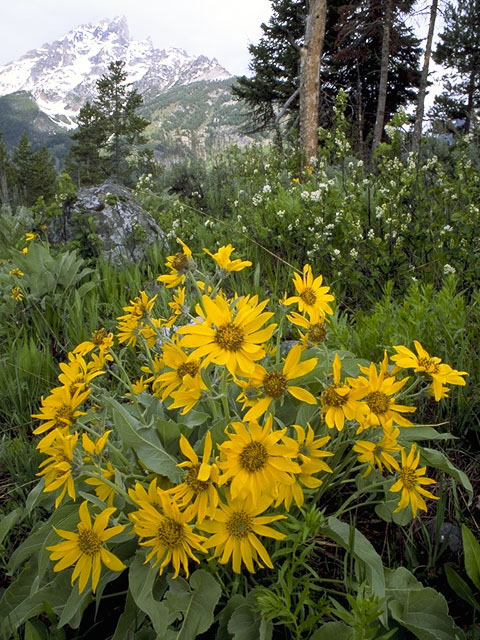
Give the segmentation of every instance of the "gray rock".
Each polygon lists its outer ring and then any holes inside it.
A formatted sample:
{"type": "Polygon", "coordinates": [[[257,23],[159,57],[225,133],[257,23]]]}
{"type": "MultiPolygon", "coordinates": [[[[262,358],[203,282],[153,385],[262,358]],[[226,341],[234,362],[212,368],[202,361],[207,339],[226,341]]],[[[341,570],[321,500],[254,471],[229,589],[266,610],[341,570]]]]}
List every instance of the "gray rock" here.
{"type": "Polygon", "coordinates": [[[102,254],[107,259],[117,264],[137,261],[143,257],[146,247],[155,242],[165,243],[165,235],[151,214],[145,211],[127,188],[111,182],[106,182],[99,186],[79,189],[75,202],[64,203],[63,214],[52,222],[48,234],[51,242],[75,242],[83,253],[102,254]]]}

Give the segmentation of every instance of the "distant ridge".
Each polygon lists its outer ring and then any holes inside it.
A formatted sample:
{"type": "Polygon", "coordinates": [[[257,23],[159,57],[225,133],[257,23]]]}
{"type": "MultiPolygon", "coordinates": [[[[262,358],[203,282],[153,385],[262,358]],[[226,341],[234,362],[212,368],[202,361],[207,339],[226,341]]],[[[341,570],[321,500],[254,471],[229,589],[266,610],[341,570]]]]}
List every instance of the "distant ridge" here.
{"type": "Polygon", "coordinates": [[[153,99],[173,87],[206,80],[224,80],[233,76],[215,60],[202,56],[192,56],[182,49],[174,48],[160,50],[154,48],[151,40],[137,41],[131,39],[127,22],[123,15],[110,20],[105,19],[95,24],[84,24],[70,31],[60,39],[30,51],[17,60],[0,67],[0,97],[23,91],[29,93],[36,103],[40,112],[47,115],[50,120],[59,127],[66,129],[75,128],[77,115],[82,105],[96,94],[96,82],[107,70],[109,63],[115,60],[124,60],[129,83],[148,99],[153,99]]]}

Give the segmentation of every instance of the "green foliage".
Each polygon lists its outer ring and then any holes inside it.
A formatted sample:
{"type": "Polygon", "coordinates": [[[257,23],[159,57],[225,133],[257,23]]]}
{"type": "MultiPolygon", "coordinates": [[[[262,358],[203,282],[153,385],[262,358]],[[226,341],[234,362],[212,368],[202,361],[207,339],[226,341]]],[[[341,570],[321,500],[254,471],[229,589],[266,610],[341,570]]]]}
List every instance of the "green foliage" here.
{"type": "Polygon", "coordinates": [[[129,86],[126,82],[125,61],[116,61],[109,64],[108,73],[103,75],[96,83],[97,95],[92,103],[88,102],[82,107],[79,116],[79,128],[71,135],[74,142],[71,148],[67,167],[78,184],[97,184],[107,177],[113,176],[117,182],[126,184],[130,182],[131,169],[128,164],[128,155],[139,145],[144,144],[146,140],[142,133],[149,121],[136,113],[142,105],[144,100],[136,90],[129,90],[129,86]]]}

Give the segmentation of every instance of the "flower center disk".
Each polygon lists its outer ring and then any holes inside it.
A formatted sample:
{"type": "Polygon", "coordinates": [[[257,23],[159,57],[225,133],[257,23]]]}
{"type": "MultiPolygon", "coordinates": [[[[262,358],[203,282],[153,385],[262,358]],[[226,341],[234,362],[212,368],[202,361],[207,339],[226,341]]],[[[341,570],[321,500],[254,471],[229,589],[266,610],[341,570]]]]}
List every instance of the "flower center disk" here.
{"type": "Polygon", "coordinates": [[[266,394],[272,398],[278,398],[282,397],[287,387],[287,380],[286,376],[282,373],[277,371],[273,371],[267,373],[264,378],[263,382],[263,386],[266,394]]]}
{"type": "Polygon", "coordinates": [[[375,391],[366,396],[366,403],[373,413],[378,414],[382,414],[387,412],[389,408],[390,404],[390,400],[388,396],[383,393],[379,391],[375,391]]]}
{"type": "Polygon", "coordinates": [[[199,366],[197,362],[184,362],[177,368],[177,373],[180,379],[183,379],[184,376],[188,374],[192,377],[196,375],[199,369],[199,366]]]}
{"type": "Polygon", "coordinates": [[[215,339],[216,343],[224,350],[234,352],[239,351],[244,342],[244,333],[242,329],[230,321],[229,323],[219,326],[216,332],[215,339]]]}
{"type": "Polygon", "coordinates": [[[269,455],[266,449],[262,443],[254,441],[246,445],[242,451],[239,457],[242,468],[249,472],[257,472],[264,468],[268,459],[269,455]]]}
{"type": "Polygon", "coordinates": [[[348,399],[348,394],[344,396],[341,395],[336,392],[335,389],[343,386],[339,384],[340,385],[330,385],[327,389],[322,392],[321,397],[322,402],[327,406],[332,407],[340,407],[347,403],[348,399]]]}
{"type": "Polygon", "coordinates": [[[308,287],[300,294],[300,297],[306,305],[312,306],[316,303],[317,299],[316,295],[312,289],[308,287]]]}
{"type": "Polygon", "coordinates": [[[199,467],[199,465],[193,465],[188,471],[185,481],[189,486],[195,493],[199,493],[205,491],[209,488],[209,482],[204,481],[200,481],[197,479],[199,467]]]}
{"type": "Polygon", "coordinates": [[[247,537],[249,533],[253,530],[252,521],[252,517],[248,514],[243,511],[234,512],[229,519],[226,524],[226,528],[230,535],[238,538],[242,538],[247,537]]]}
{"type": "Polygon", "coordinates": [[[157,534],[159,542],[164,546],[170,548],[174,548],[180,545],[184,537],[183,525],[167,517],[158,527],[157,534]]]}
{"type": "Polygon", "coordinates": [[[100,551],[102,544],[100,539],[94,531],[90,529],[80,529],[78,535],[78,546],[81,551],[87,555],[92,556],[96,554],[100,551]]]}

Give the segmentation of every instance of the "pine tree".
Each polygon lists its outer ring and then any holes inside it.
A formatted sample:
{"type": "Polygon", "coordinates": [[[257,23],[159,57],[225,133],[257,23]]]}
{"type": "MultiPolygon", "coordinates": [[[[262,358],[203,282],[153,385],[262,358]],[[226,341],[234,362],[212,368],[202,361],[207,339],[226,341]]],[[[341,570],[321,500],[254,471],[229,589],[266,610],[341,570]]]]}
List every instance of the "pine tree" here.
{"type": "Polygon", "coordinates": [[[432,113],[434,117],[450,120],[463,120],[463,129],[467,134],[470,130],[475,110],[480,107],[480,0],[457,0],[457,3],[449,2],[444,13],[445,29],[440,35],[440,41],[434,54],[435,62],[446,66],[453,71],[446,76],[444,93],[436,98],[432,113]]]}
{"type": "MultiPolygon", "coordinates": [[[[319,126],[329,127],[332,122],[336,94],[341,88],[348,94],[348,110],[356,126],[358,146],[362,147],[365,140],[372,137],[377,114],[386,4],[384,0],[362,0],[348,3],[344,0],[328,0],[327,13],[320,82],[319,126]]],[[[259,131],[277,126],[280,113],[287,116],[289,126],[295,123],[298,113],[300,54],[304,44],[305,24],[309,4],[308,0],[272,0],[272,15],[268,23],[260,25],[264,34],[258,45],[251,45],[249,49],[252,56],[250,68],[254,75],[250,78],[240,77],[232,92],[247,104],[251,121],[259,131]]],[[[382,120],[386,120],[399,108],[415,98],[415,90],[419,82],[419,40],[414,37],[413,30],[405,25],[405,16],[413,9],[413,0],[392,0],[392,14],[388,55],[388,84],[382,120]]]]}
{"type": "Polygon", "coordinates": [[[15,171],[7,148],[3,138],[3,133],[0,131],[0,205],[9,205],[13,197],[15,182],[15,171]]]}
{"type": "Polygon", "coordinates": [[[15,174],[16,198],[20,203],[29,206],[34,203],[31,194],[31,186],[33,182],[33,165],[34,153],[25,131],[21,137],[17,146],[13,151],[13,162],[15,174]]]}
{"type": "Polygon", "coordinates": [[[142,134],[149,121],[136,113],[143,103],[143,97],[135,90],[129,89],[130,84],[126,82],[125,61],[116,61],[109,64],[108,73],[103,75],[97,82],[97,96],[92,103],[86,103],[79,114],[79,128],[71,135],[74,142],[67,167],[79,184],[97,184],[107,177],[114,177],[119,183],[129,183],[131,171],[128,162],[128,156],[136,147],[145,143],[145,139],[142,134]]]}
{"type": "Polygon", "coordinates": [[[39,197],[43,197],[47,205],[53,198],[56,191],[56,184],[57,174],[54,167],[54,161],[48,150],[44,147],[37,151],[34,151],[30,144],[26,133],[24,132],[20,138],[18,146],[14,149],[12,158],[13,162],[13,170],[15,186],[15,200],[19,203],[29,207],[35,204],[39,197]]]}
{"type": "Polygon", "coordinates": [[[107,177],[106,159],[100,154],[108,139],[108,135],[103,117],[98,108],[87,101],[81,109],[78,116],[78,128],[70,135],[73,142],[66,159],[66,169],[73,177],[78,186],[87,186],[101,183],[107,177]]]}

